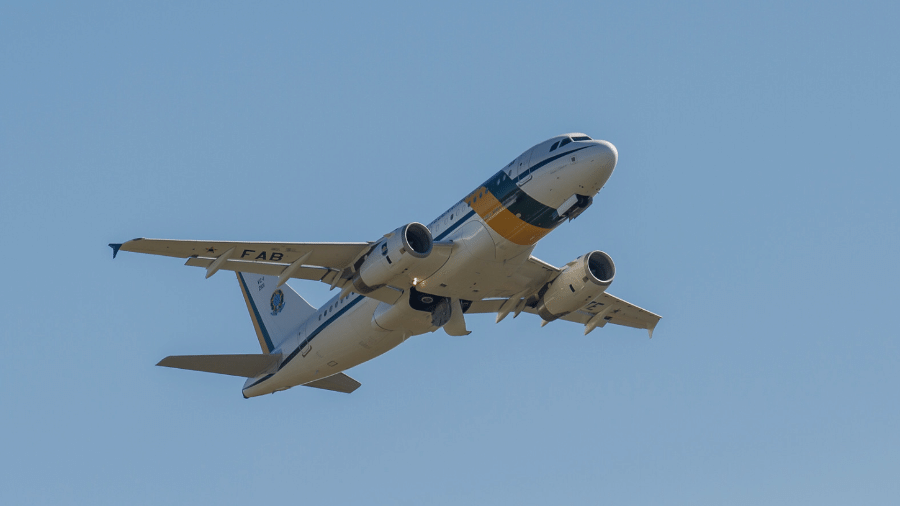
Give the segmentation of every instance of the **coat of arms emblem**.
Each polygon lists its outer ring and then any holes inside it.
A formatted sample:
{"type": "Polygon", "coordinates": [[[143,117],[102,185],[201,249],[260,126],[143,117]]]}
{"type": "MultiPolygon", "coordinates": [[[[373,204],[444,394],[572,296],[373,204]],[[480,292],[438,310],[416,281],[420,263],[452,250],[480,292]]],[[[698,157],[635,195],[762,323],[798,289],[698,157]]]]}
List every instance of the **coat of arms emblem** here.
{"type": "Polygon", "coordinates": [[[279,289],[272,294],[270,301],[270,306],[272,310],[271,315],[276,316],[283,308],[285,303],[284,298],[283,290],[279,289]]]}

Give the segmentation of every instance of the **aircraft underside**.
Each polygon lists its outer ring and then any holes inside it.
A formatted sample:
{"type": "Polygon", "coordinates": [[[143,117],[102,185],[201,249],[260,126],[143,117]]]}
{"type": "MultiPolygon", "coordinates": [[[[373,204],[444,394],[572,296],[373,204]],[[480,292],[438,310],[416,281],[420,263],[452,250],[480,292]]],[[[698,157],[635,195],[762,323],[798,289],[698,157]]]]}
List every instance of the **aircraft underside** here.
{"type": "Polygon", "coordinates": [[[400,227],[376,241],[353,243],[263,243],[139,239],[112,245],[114,256],[121,250],[185,258],[187,265],[205,268],[208,277],[223,269],[236,272],[263,354],[255,355],[168,356],[159,365],[246,377],[243,396],[252,397],[301,385],[352,393],[360,384],[342,372],[386,352],[412,337],[442,329],[450,335],[467,335],[465,314],[495,313],[498,323],[510,314],[530,313],[540,316],[544,324],[559,319],[583,324],[586,334],[609,323],[646,329],[651,333],[661,317],[606,293],[616,273],[611,257],[600,251],[588,252],[559,269],[531,256],[536,243],[558,226],[583,214],[612,173],[618,157],[613,145],[581,134],[568,134],[545,141],[524,152],[427,226],[415,222],[400,227]],[[314,308],[285,283],[289,278],[324,282],[340,292],[322,308],[314,308]]]}

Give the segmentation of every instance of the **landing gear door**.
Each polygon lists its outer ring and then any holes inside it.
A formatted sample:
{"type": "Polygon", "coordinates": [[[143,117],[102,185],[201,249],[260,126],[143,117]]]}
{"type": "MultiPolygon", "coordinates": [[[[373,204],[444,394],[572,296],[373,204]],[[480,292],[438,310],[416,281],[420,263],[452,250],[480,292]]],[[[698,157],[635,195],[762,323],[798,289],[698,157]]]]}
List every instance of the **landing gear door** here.
{"type": "Polygon", "coordinates": [[[515,180],[520,187],[522,186],[532,179],[532,176],[529,170],[530,168],[530,160],[533,149],[531,149],[521,155],[515,162],[515,167],[516,175],[515,180]]]}

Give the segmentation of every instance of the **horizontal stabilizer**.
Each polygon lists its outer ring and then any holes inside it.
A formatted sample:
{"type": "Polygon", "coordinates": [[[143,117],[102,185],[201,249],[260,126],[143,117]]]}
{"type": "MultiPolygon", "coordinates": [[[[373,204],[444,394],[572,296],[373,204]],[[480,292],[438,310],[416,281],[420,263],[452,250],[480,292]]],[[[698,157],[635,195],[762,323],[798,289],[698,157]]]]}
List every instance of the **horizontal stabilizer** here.
{"type": "Polygon", "coordinates": [[[362,384],[343,373],[339,373],[334,375],[305,384],[305,386],[328,390],[346,393],[351,393],[362,385],[362,384]]]}
{"type": "Polygon", "coordinates": [[[163,359],[156,365],[167,367],[206,372],[251,378],[275,371],[282,358],[282,354],[236,354],[234,355],[204,355],[170,356],[163,359]]]}

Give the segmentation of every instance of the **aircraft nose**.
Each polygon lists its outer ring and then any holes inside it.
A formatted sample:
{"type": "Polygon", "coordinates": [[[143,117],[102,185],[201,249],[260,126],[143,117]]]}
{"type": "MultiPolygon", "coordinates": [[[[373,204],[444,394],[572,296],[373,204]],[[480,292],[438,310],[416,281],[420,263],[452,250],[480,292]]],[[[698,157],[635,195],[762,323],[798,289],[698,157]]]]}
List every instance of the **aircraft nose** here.
{"type": "Polygon", "coordinates": [[[616,147],[610,142],[603,140],[594,140],[593,145],[585,151],[584,163],[579,163],[575,165],[579,180],[581,181],[582,187],[594,193],[599,192],[611,176],[616,166],[618,159],[618,153],[616,147]]]}
{"type": "Polygon", "coordinates": [[[595,148],[596,152],[596,157],[595,159],[602,170],[608,174],[611,174],[617,163],[618,157],[618,153],[616,147],[610,142],[602,140],[598,140],[595,148]]]}

